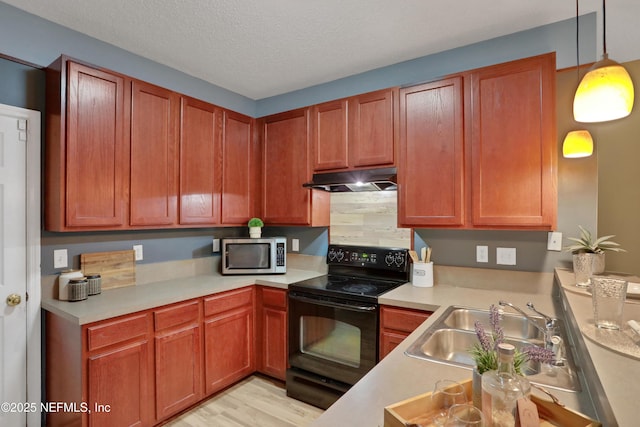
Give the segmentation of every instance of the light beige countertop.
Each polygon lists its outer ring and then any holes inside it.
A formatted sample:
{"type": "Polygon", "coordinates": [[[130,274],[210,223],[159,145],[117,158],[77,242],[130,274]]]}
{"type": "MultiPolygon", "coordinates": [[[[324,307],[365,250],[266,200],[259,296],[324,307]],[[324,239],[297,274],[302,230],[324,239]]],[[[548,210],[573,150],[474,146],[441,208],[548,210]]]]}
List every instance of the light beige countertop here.
{"type": "Polygon", "coordinates": [[[318,276],[322,273],[316,271],[288,268],[287,273],[282,275],[268,275],[224,276],[218,273],[212,273],[183,278],[177,278],[156,282],[105,290],[100,294],[91,296],[86,300],[73,302],[63,301],[53,298],[51,292],[43,293],[42,308],[52,313],[72,321],[81,325],[118,316],[161,306],[256,284],[285,289],[292,283],[318,276]]]}
{"type": "MultiPolygon", "coordinates": [[[[560,318],[565,318],[560,295],[561,290],[552,273],[534,273],[442,267],[436,271],[435,286],[431,288],[421,288],[406,284],[381,296],[379,303],[426,310],[435,310],[434,314],[419,327],[360,381],[313,423],[311,427],[358,426],[383,426],[384,407],[431,390],[438,379],[465,380],[471,378],[471,370],[409,357],[403,353],[451,304],[485,309],[503,299],[525,309],[527,301],[532,301],[541,312],[560,318]]],[[[628,378],[640,378],[640,362],[614,353],[588,341],[587,348],[605,387],[607,398],[611,401],[619,426],[637,425],[635,406],[640,385],[628,378]]],[[[598,419],[583,372],[578,373],[583,392],[568,392],[551,389],[567,407],[594,419],[598,419]]],[[[591,300],[583,295],[567,293],[569,302],[579,324],[593,320],[591,313],[591,300]]],[[[559,270],[557,279],[567,283],[573,281],[573,273],[559,270]]],[[[533,393],[543,399],[549,399],[534,388],[533,393]]]]}
{"type": "MultiPolygon", "coordinates": [[[[604,346],[607,340],[605,335],[599,343],[587,337],[584,338],[584,343],[591,359],[608,401],[612,408],[617,421],[620,426],[635,426],[640,425],[638,418],[638,396],[640,396],[640,360],[617,352],[604,346]]],[[[594,323],[592,301],[589,293],[575,287],[574,275],[571,270],[561,269],[556,269],[556,277],[563,288],[572,313],[581,329],[592,327],[594,323]]],[[[624,308],[624,317],[625,325],[622,332],[614,332],[602,331],[604,335],[628,333],[640,347],[640,337],[633,335],[626,325],[626,321],[631,320],[640,321],[640,300],[628,298],[624,308]]]]}

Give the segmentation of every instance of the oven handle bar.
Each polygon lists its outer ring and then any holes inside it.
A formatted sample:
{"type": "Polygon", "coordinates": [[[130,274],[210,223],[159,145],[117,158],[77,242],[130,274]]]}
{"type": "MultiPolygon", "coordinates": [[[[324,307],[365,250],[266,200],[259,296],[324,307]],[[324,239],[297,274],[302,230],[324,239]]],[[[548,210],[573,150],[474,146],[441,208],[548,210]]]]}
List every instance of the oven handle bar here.
{"type": "Polygon", "coordinates": [[[363,311],[368,312],[375,311],[377,307],[370,305],[352,305],[335,302],[326,301],[297,295],[289,295],[290,298],[304,302],[325,306],[356,311],[363,311]]]}

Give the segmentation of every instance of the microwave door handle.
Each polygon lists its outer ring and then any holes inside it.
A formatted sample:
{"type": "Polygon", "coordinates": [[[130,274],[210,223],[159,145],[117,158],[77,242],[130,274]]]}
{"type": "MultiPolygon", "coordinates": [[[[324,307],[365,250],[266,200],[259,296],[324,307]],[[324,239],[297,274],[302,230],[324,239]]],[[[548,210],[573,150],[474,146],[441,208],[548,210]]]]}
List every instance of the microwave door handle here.
{"type": "Polygon", "coordinates": [[[349,310],[370,312],[376,310],[376,306],[366,305],[356,305],[344,304],[336,302],[325,301],[307,297],[295,295],[290,295],[290,298],[304,302],[335,308],[345,309],[349,310]]]}

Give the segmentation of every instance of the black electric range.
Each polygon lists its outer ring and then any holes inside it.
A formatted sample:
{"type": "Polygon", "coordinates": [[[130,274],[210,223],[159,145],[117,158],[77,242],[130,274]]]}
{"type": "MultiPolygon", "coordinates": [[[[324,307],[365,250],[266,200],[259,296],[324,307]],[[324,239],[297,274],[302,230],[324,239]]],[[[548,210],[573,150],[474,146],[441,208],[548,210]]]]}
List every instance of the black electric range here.
{"type": "Polygon", "coordinates": [[[344,245],[329,245],[327,256],[328,274],[314,278],[294,283],[289,286],[289,290],[305,292],[317,295],[324,295],[369,302],[377,302],[378,296],[400,285],[409,281],[408,249],[344,245]]]}
{"type": "Polygon", "coordinates": [[[290,367],[287,371],[287,395],[325,409],[335,401],[378,363],[379,309],[378,296],[409,281],[408,249],[340,245],[330,245],[327,254],[328,274],[323,276],[291,284],[288,292],[289,322],[289,346],[288,359],[290,367]]]}

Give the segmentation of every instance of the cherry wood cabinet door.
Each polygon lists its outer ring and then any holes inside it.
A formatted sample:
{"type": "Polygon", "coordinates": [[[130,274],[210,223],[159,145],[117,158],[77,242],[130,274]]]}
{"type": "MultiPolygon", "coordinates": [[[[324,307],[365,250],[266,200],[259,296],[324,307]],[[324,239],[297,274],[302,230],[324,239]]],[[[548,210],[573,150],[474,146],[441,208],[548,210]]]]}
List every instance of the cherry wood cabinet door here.
{"type": "Polygon", "coordinates": [[[160,421],[199,401],[203,397],[202,366],[201,323],[201,303],[197,300],[160,309],[154,312],[156,334],[155,339],[155,373],[156,395],[156,420],[160,421]]]}
{"type": "Polygon", "coordinates": [[[464,102],[462,77],[456,77],[436,82],[400,89],[400,124],[399,191],[399,224],[406,226],[448,225],[459,226],[464,224],[464,102]]]}
{"type": "Polygon", "coordinates": [[[54,77],[48,79],[49,90],[58,89],[57,93],[48,93],[48,110],[45,189],[47,193],[45,215],[47,229],[61,231],[77,227],[87,229],[116,228],[126,225],[126,191],[128,180],[128,140],[125,132],[128,122],[125,116],[125,81],[123,77],[63,59],[57,65],[62,71],[47,72],[54,77]],[[63,81],[66,68],[66,106],[63,81]]]}
{"type": "Polygon", "coordinates": [[[151,399],[152,394],[149,358],[149,342],[145,340],[133,343],[109,352],[89,357],[88,364],[88,403],[91,409],[99,405],[109,405],[109,411],[93,411],[89,415],[89,423],[92,427],[103,426],[108,427],[116,425],[121,426],[140,426],[151,425],[151,414],[152,410],[151,399]]]}
{"type": "Polygon", "coordinates": [[[348,123],[348,99],[342,99],[313,106],[311,109],[312,125],[312,140],[314,171],[339,170],[349,168],[348,123]]]}
{"type": "Polygon", "coordinates": [[[311,190],[301,186],[311,178],[309,156],[309,110],[305,108],[291,111],[267,117],[262,119],[263,157],[263,219],[267,224],[292,225],[309,225],[311,221],[311,190]]]}
{"type": "Polygon", "coordinates": [[[380,311],[379,360],[383,358],[396,347],[412,332],[426,320],[433,312],[418,310],[387,306],[381,305],[380,311]]]}
{"type": "Polygon", "coordinates": [[[396,132],[394,125],[398,111],[395,105],[398,101],[398,88],[392,88],[364,94],[349,98],[349,152],[350,166],[355,168],[377,166],[389,166],[394,164],[396,156],[395,150],[396,132]]]}
{"type": "Polygon", "coordinates": [[[511,227],[553,229],[556,223],[557,207],[557,160],[555,120],[555,54],[552,53],[480,69],[471,73],[471,137],[472,221],[474,226],[507,226],[511,227]]]}
{"type": "Polygon", "coordinates": [[[255,120],[245,115],[225,110],[223,118],[223,158],[222,167],[223,171],[222,186],[222,223],[226,225],[246,225],[250,218],[259,216],[260,202],[260,190],[259,181],[261,176],[260,147],[254,133],[255,120]]]}
{"type": "Polygon", "coordinates": [[[204,339],[205,361],[205,393],[208,395],[232,384],[255,371],[254,332],[254,306],[253,287],[210,297],[205,299],[204,339]]]}
{"type": "Polygon", "coordinates": [[[258,322],[259,327],[257,341],[257,352],[258,370],[262,373],[279,379],[284,381],[286,378],[286,372],[288,361],[288,355],[287,290],[258,287],[258,308],[257,312],[259,317],[258,322]]]}
{"type": "Polygon", "coordinates": [[[179,220],[180,224],[195,224],[211,225],[220,223],[221,208],[222,168],[221,160],[222,152],[221,136],[222,110],[210,104],[191,98],[182,96],[181,101],[180,153],[180,178],[179,191],[180,197],[179,220]]]}
{"type": "Polygon", "coordinates": [[[134,81],[132,87],[131,147],[130,216],[130,226],[171,226],[177,223],[178,140],[180,97],[177,93],[139,81],[134,81]]]}

